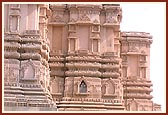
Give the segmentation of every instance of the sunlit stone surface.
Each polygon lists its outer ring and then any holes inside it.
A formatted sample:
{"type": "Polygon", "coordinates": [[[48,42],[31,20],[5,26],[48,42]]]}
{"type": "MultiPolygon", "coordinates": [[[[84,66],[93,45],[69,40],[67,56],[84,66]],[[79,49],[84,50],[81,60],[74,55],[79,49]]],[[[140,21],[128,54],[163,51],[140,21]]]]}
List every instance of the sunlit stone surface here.
{"type": "Polygon", "coordinates": [[[120,23],[122,20],[122,10],[119,4],[104,4],[100,5],[96,4],[58,4],[60,5],[54,4],[49,5],[45,4],[6,4],[4,7],[4,110],[7,111],[91,111],[156,111],[161,110],[161,106],[157,104],[153,103],[151,94],[152,90],[152,84],[150,78],[150,46],[152,42],[152,37],[149,33],[139,32],[120,32],[120,23]]]}

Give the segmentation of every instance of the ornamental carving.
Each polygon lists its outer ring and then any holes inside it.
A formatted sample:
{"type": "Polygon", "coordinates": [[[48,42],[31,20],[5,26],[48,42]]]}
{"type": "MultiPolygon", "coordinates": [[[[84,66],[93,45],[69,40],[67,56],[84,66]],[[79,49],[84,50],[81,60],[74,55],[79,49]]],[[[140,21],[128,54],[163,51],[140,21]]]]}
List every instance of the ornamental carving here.
{"type": "Polygon", "coordinates": [[[4,76],[5,74],[4,79],[4,81],[7,82],[16,82],[17,78],[16,70],[17,72],[17,70],[13,68],[9,67],[7,67],[6,65],[5,70],[4,76]]]}
{"type": "Polygon", "coordinates": [[[115,92],[116,89],[115,84],[111,79],[109,80],[108,80],[104,83],[102,85],[102,94],[105,96],[109,95],[110,97],[110,95],[114,95],[116,91],[115,92]]]}
{"type": "Polygon", "coordinates": [[[34,79],[35,77],[35,66],[32,61],[33,60],[30,60],[22,66],[20,73],[20,78],[27,79],[34,79]]]}
{"type": "Polygon", "coordinates": [[[98,24],[100,23],[100,21],[96,19],[93,21],[93,23],[98,24]]]}
{"type": "MultiPolygon", "coordinates": [[[[21,102],[24,97],[32,97],[29,99],[25,99],[23,106],[35,103],[34,106],[45,106],[51,107],[51,103],[47,103],[48,99],[44,97],[45,93],[48,96],[52,95],[51,100],[57,101],[52,103],[54,103],[58,104],[58,111],[63,110],[71,110],[75,105],[75,110],[79,109],[88,110],[92,109],[97,110],[124,110],[126,107],[123,101],[126,99],[138,98],[138,100],[149,100],[153,97],[150,95],[152,83],[148,81],[149,76],[144,77],[149,70],[145,66],[149,67],[148,58],[149,49],[147,49],[152,41],[150,34],[138,32],[124,32],[120,37],[120,24],[122,17],[122,12],[119,4],[87,5],[89,4],[83,5],[84,4],[76,5],[60,4],[50,5],[49,10],[47,4],[46,6],[33,4],[28,6],[23,12],[23,6],[13,6],[17,8],[4,7],[6,10],[5,20],[10,20],[4,22],[7,26],[5,27],[4,46],[4,65],[10,68],[5,67],[4,75],[5,86],[13,86],[5,89],[5,99],[12,103],[17,101],[11,95],[15,96],[22,93],[22,96],[17,96],[17,100],[21,102]],[[27,12],[33,11],[30,17],[35,20],[33,21],[23,19],[25,10],[27,12]],[[111,48],[106,46],[106,44],[110,38],[115,38],[111,43],[111,48]],[[28,23],[32,23],[32,25],[19,26],[19,22],[28,23]],[[38,28],[37,20],[40,23],[39,30],[32,30],[38,28]],[[13,32],[20,32],[18,33],[10,33],[9,26],[13,32]],[[134,64],[137,65],[137,68],[132,68],[134,64]],[[46,10],[51,11],[50,15],[46,10]],[[137,64],[134,63],[135,60],[137,64]],[[11,66],[16,66],[15,68],[11,66]]],[[[128,110],[143,110],[146,105],[142,102],[134,102],[131,100],[131,103],[127,103],[128,110]],[[137,104],[144,105],[139,108],[138,109],[137,104]]]]}
{"type": "Polygon", "coordinates": [[[75,23],[77,21],[73,18],[71,18],[70,22],[73,23],[75,23]]]}
{"type": "Polygon", "coordinates": [[[138,104],[135,100],[131,100],[133,101],[129,103],[129,109],[132,111],[137,111],[138,109],[138,104]]]}
{"type": "Polygon", "coordinates": [[[106,22],[109,23],[117,23],[118,22],[117,17],[118,16],[114,16],[110,15],[112,16],[108,16],[106,22]]]}
{"type": "Polygon", "coordinates": [[[81,77],[77,79],[76,78],[77,82],[76,82],[74,87],[75,89],[75,94],[79,95],[82,94],[87,94],[88,96],[90,85],[89,81],[83,76],[81,77]]]}
{"type": "Polygon", "coordinates": [[[138,52],[138,47],[134,46],[129,46],[129,51],[132,52],[138,52]]]}
{"type": "Polygon", "coordinates": [[[127,61],[127,56],[123,55],[122,58],[123,63],[124,62],[127,61]]]}
{"type": "Polygon", "coordinates": [[[99,26],[98,25],[94,25],[93,27],[92,25],[92,31],[95,32],[99,32],[100,30],[99,26]]]}
{"type": "Polygon", "coordinates": [[[52,17],[52,21],[55,22],[64,22],[61,16],[57,14],[53,13],[52,17]]]}
{"type": "Polygon", "coordinates": [[[83,22],[90,21],[91,21],[88,15],[84,14],[80,17],[79,21],[85,21],[83,22]]]}
{"type": "Polygon", "coordinates": [[[112,10],[114,11],[107,13],[106,22],[107,23],[120,23],[121,21],[122,16],[122,12],[121,9],[116,9],[118,8],[114,9],[112,10]]]}

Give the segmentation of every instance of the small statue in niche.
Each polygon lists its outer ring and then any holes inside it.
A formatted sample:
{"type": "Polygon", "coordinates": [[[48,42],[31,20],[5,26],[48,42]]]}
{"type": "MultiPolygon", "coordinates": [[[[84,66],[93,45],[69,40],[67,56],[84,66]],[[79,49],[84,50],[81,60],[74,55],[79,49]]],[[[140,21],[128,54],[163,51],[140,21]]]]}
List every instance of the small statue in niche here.
{"type": "Polygon", "coordinates": [[[80,85],[80,93],[86,93],[87,91],[87,86],[85,82],[83,80],[80,85]]]}

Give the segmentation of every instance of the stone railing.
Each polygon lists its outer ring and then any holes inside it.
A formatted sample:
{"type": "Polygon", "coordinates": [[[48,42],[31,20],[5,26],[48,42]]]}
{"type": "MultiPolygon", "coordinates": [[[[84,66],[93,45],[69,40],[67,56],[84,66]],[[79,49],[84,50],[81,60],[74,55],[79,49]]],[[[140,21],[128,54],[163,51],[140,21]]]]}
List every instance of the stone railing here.
{"type": "Polygon", "coordinates": [[[25,88],[41,88],[41,85],[37,84],[20,84],[20,87],[25,88]]]}
{"type": "Polygon", "coordinates": [[[122,101],[118,99],[107,99],[93,98],[54,98],[54,101],[61,102],[67,102],[65,101],[70,102],[71,101],[82,102],[80,101],[87,102],[100,102],[103,103],[101,102],[105,103],[109,103],[113,104],[118,103],[122,103],[122,101]]]}
{"type": "Polygon", "coordinates": [[[17,85],[17,83],[13,82],[15,83],[9,82],[4,82],[4,86],[12,86],[16,87],[17,85]]]}

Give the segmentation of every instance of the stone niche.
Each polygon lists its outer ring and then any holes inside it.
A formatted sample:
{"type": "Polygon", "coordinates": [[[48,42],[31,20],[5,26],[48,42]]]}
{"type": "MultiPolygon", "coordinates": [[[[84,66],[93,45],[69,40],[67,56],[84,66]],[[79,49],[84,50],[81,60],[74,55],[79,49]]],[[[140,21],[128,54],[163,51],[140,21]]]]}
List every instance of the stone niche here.
{"type": "Polygon", "coordinates": [[[129,102],[127,108],[129,111],[152,111],[152,110],[153,106],[152,108],[153,104],[150,100],[141,100],[131,99],[133,100],[129,100],[129,102]]]}
{"type": "Polygon", "coordinates": [[[131,111],[137,111],[138,109],[138,103],[136,101],[132,101],[129,105],[130,112],[131,111]]]}
{"type": "Polygon", "coordinates": [[[65,93],[64,91],[65,97],[72,97],[79,98],[83,97],[88,98],[101,98],[101,79],[99,78],[83,77],[84,76],[80,77],[67,77],[65,80],[65,93]]]}
{"type": "Polygon", "coordinates": [[[102,93],[102,97],[105,98],[114,98],[112,99],[119,97],[119,95],[121,95],[118,89],[119,85],[120,85],[119,82],[112,79],[102,79],[102,89],[101,87],[102,93]]]}
{"type": "Polygon", "coordinates": [[[35,64],[34,64],[32,60],[28,60],[28,61],[25,62],[25,61],[21,63],[20,80],[21,79],[23,81],[36,81],[37,79],[36,73],[37,74],[36,68],[37,68],[35,64]]]}
{"type": "Polygon", "coordinates": [[[77,30],[78,37],[79,41],[78,39],[79,43],[78,48],[80,50],[90,50],[89,46],[90,40],[89,38],[90,34],[90,26],[84,25],[82,25],[78,27],[78,32],[77,30]]]}
{"type": "Polygon", "coordinates": [[[51,77],[50,80],[50,84],[51,88],[50,86],[50,91],[53,96],[56,96],[54,95],[59,96],[60,94],[60,97],[63,93],[64,82],[64,78],[55,76],[53,77],[51,77]]]}

